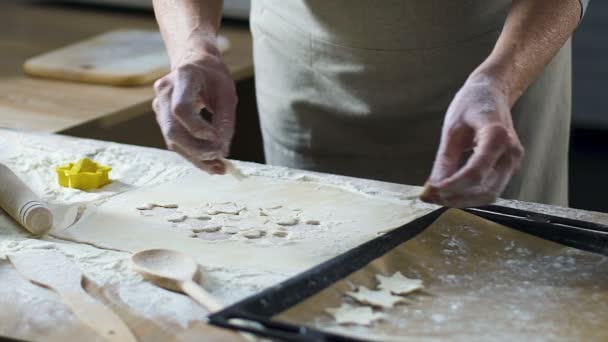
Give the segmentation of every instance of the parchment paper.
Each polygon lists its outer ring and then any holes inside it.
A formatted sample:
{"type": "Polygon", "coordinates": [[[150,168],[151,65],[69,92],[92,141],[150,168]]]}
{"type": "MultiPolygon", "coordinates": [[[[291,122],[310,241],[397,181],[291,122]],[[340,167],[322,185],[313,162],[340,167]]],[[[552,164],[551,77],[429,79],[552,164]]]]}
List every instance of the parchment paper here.
{"type": "Polygon", "coordinates": [[[275,318],[282,320],[316,327],[368,339],[405,341],[409,340],[498,341],[608,341],[608,257],[569,248],[505,227],[458,210],[449,210],[422,233],[345,279],[275,318]],[[390,315],[386,321],[381,321],[368,328],[359,326],[336,326],[331,317],[324,312],[325,308],[338,307],[344,300],[344,293],[352,289],[353,284],[376,288],[375,274],[389,275],[399,271],[408,277],[425,280],[426,291],[409,295],[413,303],[398,306],[388,311],[390,315]]]}

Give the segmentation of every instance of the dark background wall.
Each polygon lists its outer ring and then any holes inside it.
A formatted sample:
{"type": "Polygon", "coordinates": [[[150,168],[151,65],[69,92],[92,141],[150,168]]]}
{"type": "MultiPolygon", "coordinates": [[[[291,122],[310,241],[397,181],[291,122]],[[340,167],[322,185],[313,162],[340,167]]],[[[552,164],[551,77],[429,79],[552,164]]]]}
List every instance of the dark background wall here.
{"type": "Polygon", "coordinates": [[[608,0],[591,0],[587,13],[581,25],[574,36],[573,67],[574,82],[573,87],[573,125],[571,145],[570,168],[570,206],[577,208],[599,211],[608,212],[608,0]]]}

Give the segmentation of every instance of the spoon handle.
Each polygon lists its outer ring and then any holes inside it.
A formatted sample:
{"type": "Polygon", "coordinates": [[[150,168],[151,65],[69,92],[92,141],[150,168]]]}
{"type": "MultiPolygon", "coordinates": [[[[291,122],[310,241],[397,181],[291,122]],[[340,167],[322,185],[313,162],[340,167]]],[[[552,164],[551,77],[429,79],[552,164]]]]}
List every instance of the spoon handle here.
{"type": "Polygon", "coordinates": [[[200,304],[205,307],[212,313],[220,311],[224,306],[217,302],[215,298],[209,293],[200,286],[193,281],[185,281],[181,283],[181,287],[182,291],[188,295],[200,304]]]}

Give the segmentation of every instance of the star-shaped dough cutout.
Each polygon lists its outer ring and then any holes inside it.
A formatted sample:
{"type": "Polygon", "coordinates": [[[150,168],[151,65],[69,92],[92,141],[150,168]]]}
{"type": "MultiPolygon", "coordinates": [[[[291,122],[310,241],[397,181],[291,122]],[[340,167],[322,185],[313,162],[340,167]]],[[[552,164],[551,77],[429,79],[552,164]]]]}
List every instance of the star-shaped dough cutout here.
{"type": "Polygon", "coordinates": [[[377,279],[379,283],[378,288],[396,295],[405,295],[410,293],[424,288],[423,281],[418,279],[411,279],[404,276],[398,271],[391,276],[376,275],[376,279],[377,279]]]}
{"type": "Polygon", "coordinates": [[[374,322],[385,318],[384,313],[374,312],[369,306],[355,306],[344,302],[339,308],[329,308],[324,310],[334,318],[337,324],[344,325],[353,324],[357,325],[370,326],[374,322]]]}
{"type": "Polygon", "coordinates": [[[405,302],[405,299],[402,297],[396,296],[387,291],[379,291],[371,290],[365,287],[360,286],[356,292],[346,292],[346,295],[353,298],[360,303],[376,307],[387,308],[393,308],[396,304],[405,302]]]}

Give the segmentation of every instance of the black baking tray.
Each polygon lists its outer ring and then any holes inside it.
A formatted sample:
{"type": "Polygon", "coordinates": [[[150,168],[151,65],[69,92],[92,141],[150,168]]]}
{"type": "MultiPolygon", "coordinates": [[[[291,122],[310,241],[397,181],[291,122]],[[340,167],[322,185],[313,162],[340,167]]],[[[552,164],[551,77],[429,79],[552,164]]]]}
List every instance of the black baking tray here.
{"type": "MultiPolygon", "coordinates": [[[[422,232],[449,208],[440,208],[408,223],[384,235],[378,237],[279,284],[236,303],[208,317],[209,322],[214,325],[234,330],[242,331],[277,340],[294,341],[365,341],[322,331],[308,327],[272,320],[274,316],[294,306],[362,268],[369,263],[422,232]]],[[[529,234],[570,247],[608,256],[608,226],[574,219],[559,217],[496,205],[484,206],[484,207],[464,209],[466,212],[529,234]]]]}

